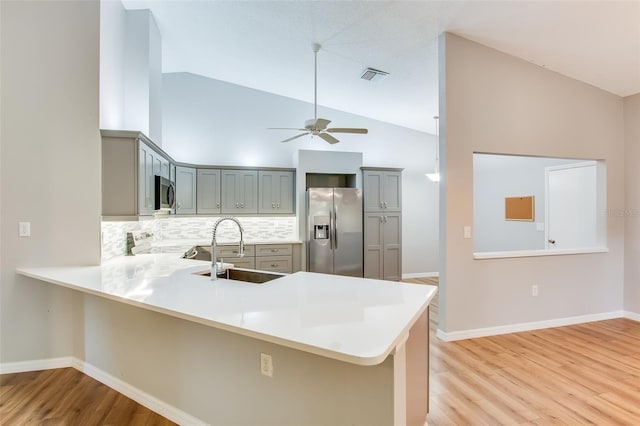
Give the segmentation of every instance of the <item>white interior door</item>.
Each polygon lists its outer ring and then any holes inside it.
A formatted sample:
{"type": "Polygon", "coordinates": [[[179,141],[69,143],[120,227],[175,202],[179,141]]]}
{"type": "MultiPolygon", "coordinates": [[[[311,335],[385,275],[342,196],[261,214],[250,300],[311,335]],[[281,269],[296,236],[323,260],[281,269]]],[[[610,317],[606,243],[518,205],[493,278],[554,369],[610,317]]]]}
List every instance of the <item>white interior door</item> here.
{"type": "Polygon", "coordinates": [[[547,167],[546,174],[546,247],[552,249],[564,249],[592,247],[597,245],[597,235],[596,216],[597,212],[596,183],[596,162],[583,162],[559,166],[547,167]]]}

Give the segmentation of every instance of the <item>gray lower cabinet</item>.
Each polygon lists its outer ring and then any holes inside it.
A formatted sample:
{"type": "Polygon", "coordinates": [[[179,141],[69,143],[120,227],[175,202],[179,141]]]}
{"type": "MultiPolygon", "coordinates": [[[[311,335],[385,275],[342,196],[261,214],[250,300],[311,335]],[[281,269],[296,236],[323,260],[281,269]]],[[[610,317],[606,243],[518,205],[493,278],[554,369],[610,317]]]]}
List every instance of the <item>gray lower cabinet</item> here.
{"type": "Polygon", "coordinates": [[[288,214],[293,213],[294,187],[294,176],[293,172],[287,171],[259,171],[258,174],[259,185],[258,190],[259,198],[258,213],[283,213],[288,214]]]}
{"type": "Polygon", "coordinates": [[[227,214],[258,213],[258,187],[257,170],[221,170],[222,196],[221,213],[227,214]]]}
{"type": "Polygon", "coordinates": [[[238,246],[234,244],[230,245],[218,246],[216,255],[218,261],[224,260],[225,263],[233,264],[237,268],[243,268],[285,273],[291,273],[300,269],[293,267],[294,260],[299,261],[299,246],[294,251],[293,244],[267,244],[245,245],[245,257],[237,257],[238,253],[238,246]]]}
{"type": "Polygon", "coordinates": [[[176,214],[196,214],[197,209],[196,204],[197,174],[195,168],[176,166],[176,214]]]}
{"type": "Polygon", "coordinates": [[[220,191],[221,185],[220,181],[221,177],[221,172],[217,169],[197,169],[197,214],[219,214],[221,211],[221,200],[220,191]]]}
{"type": "Polygon", "coordinates": [[[369,278],[400,281],[401,277],[401,236],[402,232],[401,225],[401,213],[390,213],[366,212],[364,215],[364,277],[369,278]]]}

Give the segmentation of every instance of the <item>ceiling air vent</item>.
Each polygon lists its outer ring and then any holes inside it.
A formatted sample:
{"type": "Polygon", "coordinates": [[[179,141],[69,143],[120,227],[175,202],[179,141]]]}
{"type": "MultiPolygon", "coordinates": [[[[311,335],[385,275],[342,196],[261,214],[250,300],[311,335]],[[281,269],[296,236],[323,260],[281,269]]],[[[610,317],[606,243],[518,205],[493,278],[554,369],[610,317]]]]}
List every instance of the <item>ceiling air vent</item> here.
{"type": "Polygon", "coordinates": [[[361,80],[362,79],[375,82],[378,81],[385,79],[389,74],[390,73],[371,68],[367,68],[363,73],[361,76],[361,80]]]}

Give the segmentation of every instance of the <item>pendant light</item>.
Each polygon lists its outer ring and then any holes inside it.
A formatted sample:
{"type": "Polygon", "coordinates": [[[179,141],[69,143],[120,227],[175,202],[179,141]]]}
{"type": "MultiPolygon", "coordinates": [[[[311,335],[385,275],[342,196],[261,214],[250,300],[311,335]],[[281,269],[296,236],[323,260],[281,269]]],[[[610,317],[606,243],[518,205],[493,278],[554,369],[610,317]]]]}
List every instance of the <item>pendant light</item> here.
{"type": "Polygon", "coordinates": [[[436,147],[435,164],[433,173],[426,173],[426,175],[431,181],[436,182],[440,182],[439,163],[439,154],[438,156],[439,148],[439,116],[434,116],[436,127],[436,147]]]}

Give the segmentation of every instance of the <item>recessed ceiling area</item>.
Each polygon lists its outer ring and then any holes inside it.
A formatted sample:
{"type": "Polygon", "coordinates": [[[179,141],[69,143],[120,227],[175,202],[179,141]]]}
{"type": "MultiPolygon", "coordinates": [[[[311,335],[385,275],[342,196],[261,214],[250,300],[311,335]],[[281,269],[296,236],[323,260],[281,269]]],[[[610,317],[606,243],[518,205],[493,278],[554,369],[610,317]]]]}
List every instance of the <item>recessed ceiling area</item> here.
{"type": "Polygon", "coordinates": [[[323,44],[318,59],[318,103],[324,106],[417,130],[434,133],[433,115],[438,115],[438,60],[437,37],[442,31],[449,31],[621,96],[627,96],[640,92],[640,1],[516,1],[506,2],[460,1],[142,1],[124,0],[126,9],[150,9],[158,24],[162,38],[163,72],[187,72],[313,103],[313,43],[323,44]],[[387,71],[390,75],[377,83],[359,78],[367,67],[387,71]]]}

